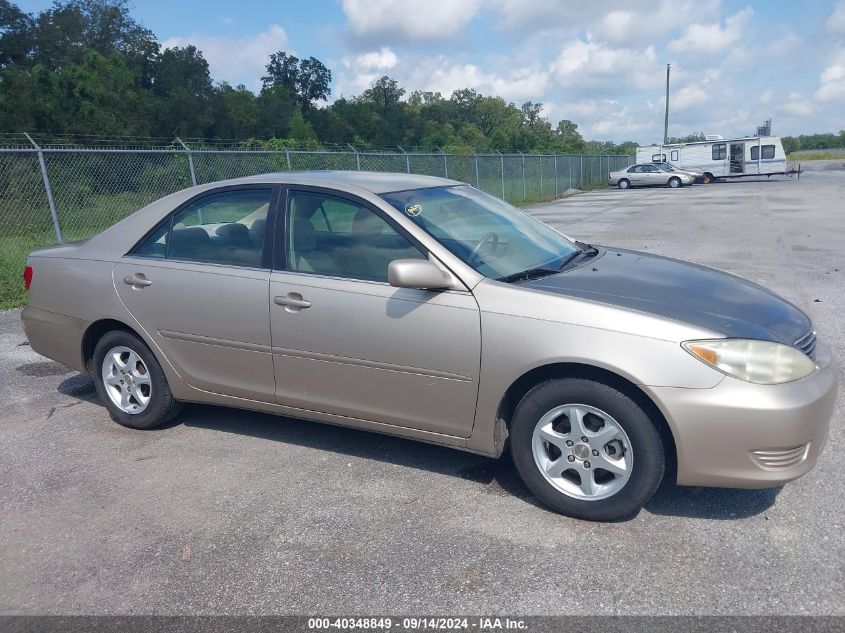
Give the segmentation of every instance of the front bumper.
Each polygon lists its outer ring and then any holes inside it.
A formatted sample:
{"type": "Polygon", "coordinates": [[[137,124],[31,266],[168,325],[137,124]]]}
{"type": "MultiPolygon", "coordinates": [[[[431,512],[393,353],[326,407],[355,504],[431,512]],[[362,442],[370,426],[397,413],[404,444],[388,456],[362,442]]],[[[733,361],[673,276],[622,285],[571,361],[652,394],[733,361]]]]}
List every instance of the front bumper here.
{"type": "Polygon", "coordinates": [[[711,389],[688,389],[664,387],[645,387],[666,416],[674,436],[678,461],[677,483],[681,485],[757,488],[776,486],[796,479],[813,468],[826,442],[837,391],[836,371],[828,348],[821,340],[816,347],[817,370],[807,378],[780,385],[758,385],[728,377],[711,389]]]}

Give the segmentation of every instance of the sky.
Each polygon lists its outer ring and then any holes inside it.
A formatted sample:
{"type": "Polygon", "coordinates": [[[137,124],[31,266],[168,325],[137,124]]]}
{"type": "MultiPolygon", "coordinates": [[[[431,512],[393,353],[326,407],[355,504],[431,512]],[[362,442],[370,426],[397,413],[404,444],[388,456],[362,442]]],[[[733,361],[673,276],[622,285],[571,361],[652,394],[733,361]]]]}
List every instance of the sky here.
{"type": "MultiPolygon", "coordinates": [[[[319,59],[333,71],[332,99],[359,94],[381,75],[395,77],[406,90],[433,90],[447,96],[455,89],[470,88],[517,103],[543,102],[543,113],[554,126],[561,118],[575,121],[585,138],[593,140],[659,142],[663,133],[666,63],[671,64],[670,136],[681,136],[694,132],[730,136],[750,134],[769,117],[778,136],[845,129],[845,0],[772,0],[752,2],[725,0],[237,0],[135,0],[132,14],[167,46],[197,45],[209,62],[213,79],[258,90],[268,56],[278,50],[319,59]]],[[[50,0],[20,0],[16,4],[32,13],[50,6],[50,0]]]]}

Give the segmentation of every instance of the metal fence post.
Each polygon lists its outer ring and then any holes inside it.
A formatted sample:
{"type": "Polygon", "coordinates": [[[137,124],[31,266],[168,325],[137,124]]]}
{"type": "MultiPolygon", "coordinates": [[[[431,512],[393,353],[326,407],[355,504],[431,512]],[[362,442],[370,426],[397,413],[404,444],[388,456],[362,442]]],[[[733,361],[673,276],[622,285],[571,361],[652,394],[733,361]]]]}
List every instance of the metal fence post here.
{"type": "Polygon", "coordinates": [[[539,165],[539,169],[540,189],[540,193],[541,199],[544,195],[543,180],[543,170],[542,155],[538,155],[539,165]]]}
{"type": "Polygon", "coordinates": [[[570,154],[568,157],[569,184],[569,189],[572,189],[573,186],[572,181],[572,157],[570,154]]]}
{"type": "Polygon", "coordinates": [[[53,226],[58,244],[63,244],[64,241],[59,222],[56,208],[44,158],[42,149],[31,137],[28,133],[23,133],[26,137],[35,148],[37,152],[42,178],[50,210],[53,226]]]}
{"type": "Polygon", "coordinates": [[[580,164],[579,171],[579,186],[583,187],[584,185],[583,172],[583,155],[579,155],[579,160],[580,164]]]}
{"type": "Polygon", "coordinates": [[[557,155],[555,153],[554,158],[554,163],[555,185],[555,198],[559,197],[558,176],[558,175],[557,155]]]}
{"type": "Polygon", "coordinates": [[[476,152],[475,157],[475,164],[476,182],[476,186],[479,190],[480,188],[479,168],[478,163],[478,155],[476,152]]]}
{"type": "Polygon", "coordinates": [[[448,179],[448,166],[447,155],[443,152],[442,148],[438,148],[441,153],[443,154],[444,172],[444,177],[448,179]]]}
{"type": "Polygon", "coordinates": [[[192,154],[190,148],[178,137],[174,138],[183,148],[187,155],[188,163],[192,186],[197,186],[197,182],[195,172],[195,170],[192,158],[192,154]]]}
{"type": "Polygon", "coordinates": [[[350,144],[348,143],[347,142],[347,146],[351,148],[355,154],[357,169],[359,171],[361,170],[360,155],[356,148],[350,144]]]}
{"type": "Polygon", "coordinates": [[[501,167],[501,181],[502,195],[502,199],[505,200],[505,189],[504,166],[504,155],[497,151],[500,155],[501,167]]]}
{"type": "Polygon", "coordinates": [[[286,148],[285,151],[286,160],[287,166],[289,171],[292,171],[292,166],[291,162],[289,149],[286,148]]]}
{"type": "Polygon", "coordinates": [[[520,151],[522,166],[522,179],[523,201],[527,198],[526,186],[525,171],[525,159],[524,155],[520,151]]]}
{"type": "Polygon", "coordinates": [[[405,157],[406,163],[406,172],[410,174],[410,161],[409,154],[400,146],[396,146],[405,157]]]}

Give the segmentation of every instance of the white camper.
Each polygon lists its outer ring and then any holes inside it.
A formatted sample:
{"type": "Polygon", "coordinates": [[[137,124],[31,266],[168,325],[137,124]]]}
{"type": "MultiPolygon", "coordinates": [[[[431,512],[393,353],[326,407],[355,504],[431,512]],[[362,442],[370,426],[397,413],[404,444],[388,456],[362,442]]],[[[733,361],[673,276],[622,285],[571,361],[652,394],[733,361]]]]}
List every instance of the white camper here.
{"type": "Polygon", "coordinates": [[[646,146],[637,148],[637,163],[660,162],[667,162],[681,169],[695,170],[704,174],[704,181],[709,182],[719,178],[732,178],[763,175],[767,176],[791,173],[787,171],[786,156],[779,137],[771,136],[759,136],[734,139],[725,139],[720,136],[707,136],[705,141],[646,146]]]}

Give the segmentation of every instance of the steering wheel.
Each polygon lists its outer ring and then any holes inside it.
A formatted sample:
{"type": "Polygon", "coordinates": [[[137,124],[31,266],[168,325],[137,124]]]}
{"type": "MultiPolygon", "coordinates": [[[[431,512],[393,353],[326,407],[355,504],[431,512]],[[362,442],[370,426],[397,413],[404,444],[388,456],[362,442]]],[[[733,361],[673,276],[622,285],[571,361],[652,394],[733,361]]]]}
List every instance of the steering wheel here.
{"type": "Polygon", "coordinates": [[[468,264],[472,266],[476,260],[480,260],[481,258],[480,253],[482,249],[488,242],[492,244],[491,254],[495,254],[498,250],[500,242],[498,234],[491,231],[484,235],[472,251],[468,259],[468,264]]]}

